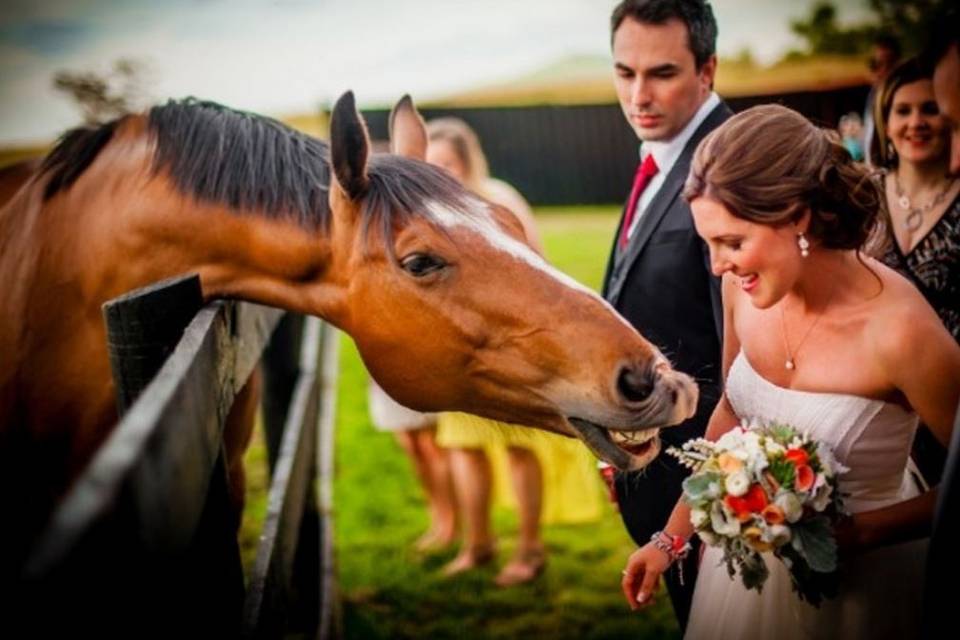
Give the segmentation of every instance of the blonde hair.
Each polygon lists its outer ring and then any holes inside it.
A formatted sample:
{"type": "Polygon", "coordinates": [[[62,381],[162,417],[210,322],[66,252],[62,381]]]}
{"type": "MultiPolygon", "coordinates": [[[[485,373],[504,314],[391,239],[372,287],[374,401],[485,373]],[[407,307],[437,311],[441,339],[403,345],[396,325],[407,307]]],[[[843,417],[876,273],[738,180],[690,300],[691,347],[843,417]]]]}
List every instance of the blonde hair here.
{"type": "Polygon", "coordinates": [[[876,183],[864,166],[854,162],[835,132],[819,129],[800,114],[783,106],[771,104],[754,107],[734,116],[708,135],[697,148],[683,195],[688,201],[704,196],[721,203],[735,216],[758,223],[777,226],[797,221],[809,209],[811,214],[807,235],[818,240],[823,247],[834,249],[861,249],[873,231],[882,199],[876,183]]]}
{"type": "Polygon", "coordinates": [[[485,181],[490,177],[488,163],[477,136],[471,127],[461,119],[453,117],[445,117],[432,120],[426,124],[429,142],[444,141],[449,143],[465,168],[466,172],[465,186],[478,193],[483,193],[485,186],[485,181]]]}

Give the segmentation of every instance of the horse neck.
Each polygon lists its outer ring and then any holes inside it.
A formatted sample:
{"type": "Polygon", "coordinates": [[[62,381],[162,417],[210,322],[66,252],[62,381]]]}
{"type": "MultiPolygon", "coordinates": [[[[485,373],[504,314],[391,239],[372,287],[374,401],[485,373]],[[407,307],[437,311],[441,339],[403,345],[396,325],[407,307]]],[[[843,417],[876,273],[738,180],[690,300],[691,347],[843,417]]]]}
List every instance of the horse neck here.
{"type": "Polygon", "coordinates": [[[199,273],[205,299],[230,297],[300,311],[297,302],[305,285],[318,283],[327,274],[331,256],[328,240],[322,230],[310,231],[289,220],[269,218],[258,212],[238,212],[217,204],[203,204],[174,190],[166,176],[154,177],[139,190],[140,197],[130,201],[145,203],[122,212],[126,222],[111,231],[112,238],[97,243],[104,247],[118,247],[122,254],[109,261],[115,264],[109,279],[110,291],[103,294],[111,297],[124,291],[182,273],[199,273]]]}

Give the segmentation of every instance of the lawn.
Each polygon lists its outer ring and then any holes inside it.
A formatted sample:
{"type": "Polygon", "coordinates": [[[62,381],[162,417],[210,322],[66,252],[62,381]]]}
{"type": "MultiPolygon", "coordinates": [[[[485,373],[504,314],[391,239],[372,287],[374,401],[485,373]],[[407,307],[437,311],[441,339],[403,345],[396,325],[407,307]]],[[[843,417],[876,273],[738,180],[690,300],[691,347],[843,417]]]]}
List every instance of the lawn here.
{"type": "MultiPolygon", "coordinates": [[[[450,580],[440,576],[438,569],[452,554],[422,558],[411,552],[411,544],[427,525],[423,502],[408,461],[390,435],[376,432],[370,425],[365,402],[366,374],[350,339],[342,339],[338,410],[335,494],[336,549],[346,638],[399,638],[571,638],[665,638],[679,635],[665,596],[655,609],[633,615],[623,602],[619,586],[621,569],[633,546],[612,506],[599,522],[587,525],[546,527],[543,534],[551,555],[545,574],[532,585],[502,591],[491,585],[496,566],[450,580]]],[[[591,287],[599,287],[618,211],[609,207],[596,209],[540,210],[537,217],[548,257],[555,265],[591,287]]],[[[512,512],[496,510],[493,519],[499,536],[501,561],[513,550],[517,522],[512,512]]]]}

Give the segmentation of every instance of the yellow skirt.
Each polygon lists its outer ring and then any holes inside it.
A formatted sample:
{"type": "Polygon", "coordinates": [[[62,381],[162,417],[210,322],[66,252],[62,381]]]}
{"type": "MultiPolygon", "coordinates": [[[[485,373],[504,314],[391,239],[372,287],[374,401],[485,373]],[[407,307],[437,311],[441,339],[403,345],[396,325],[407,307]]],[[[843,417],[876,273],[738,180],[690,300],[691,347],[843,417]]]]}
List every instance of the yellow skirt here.
{"type": "Polygon", "coordinates": [[[440,413],[437,424],[437,441],[439,445],[448,448],[484,449],[490,461],[493,479],[493,496],[496,505],[515,508],[516,502],[507,465],[507,447],[519,447],[533,451],[541,465],[544,491],[541,523],[546,524],[566,524],[596,521],[601,517],[605,496],[596,465],[596,459],[580,440],[554,434],[537,429],[500,422],[463,413],[440,413]]]}

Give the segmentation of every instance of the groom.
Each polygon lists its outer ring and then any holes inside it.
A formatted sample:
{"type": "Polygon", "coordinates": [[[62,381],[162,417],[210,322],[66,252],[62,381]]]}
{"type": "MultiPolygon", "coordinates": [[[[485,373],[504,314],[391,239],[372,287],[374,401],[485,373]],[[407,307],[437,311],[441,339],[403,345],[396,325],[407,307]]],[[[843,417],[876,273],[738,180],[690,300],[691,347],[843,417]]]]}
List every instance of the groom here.
{"type": "MultiPolygon", "coordinates": [[[[946,624],[952,623],[956,599],[954,590],[945,586],[955,581],[960,567],[960,550],[957,543],[960,536],[960,407],[958,407],[946,464],[941,482],[926,567],[922,638],[940,638],[946,624]]],[[[951,149],[949,170],[953,175],[960,176],[960,10],[954,8],[932,22],[936,27],[924,53],[925,61],[934,67],[933,87],[938,109],[951,127],[951,149]]]]}
{"type": "MultiPolygon", "coordinates": [[[[715,48],[717,27],[710,5],[704,0],[624,0],[614,9],[611,20],[615,87],[625,117],[641,142],[638,172],[612,246],[603,287],[603,296],[650,341],[659,346],[676,368],[696,377],[700,385],[700,401],[694,418],[661,432],[664,449],[704,435],[707,421],[720,395],[722,322],[719,280],[711,275],[707,248],[695,232],[689,206],[680,196],[697,143],[732,114],[712,90],[716,64],[715,48]]],[[[679,497],[686,472],[673,457],[661,455],[640,473],[615,473],[614,486],[624,524],[635,542],[642,547],[663,527],[679,497]]],[[[664,574],[680,627],[686,627],[696,572],[697,548],[688,557],[683,569],[684,585],[679,582],[676,569],[664,574]]]]}

